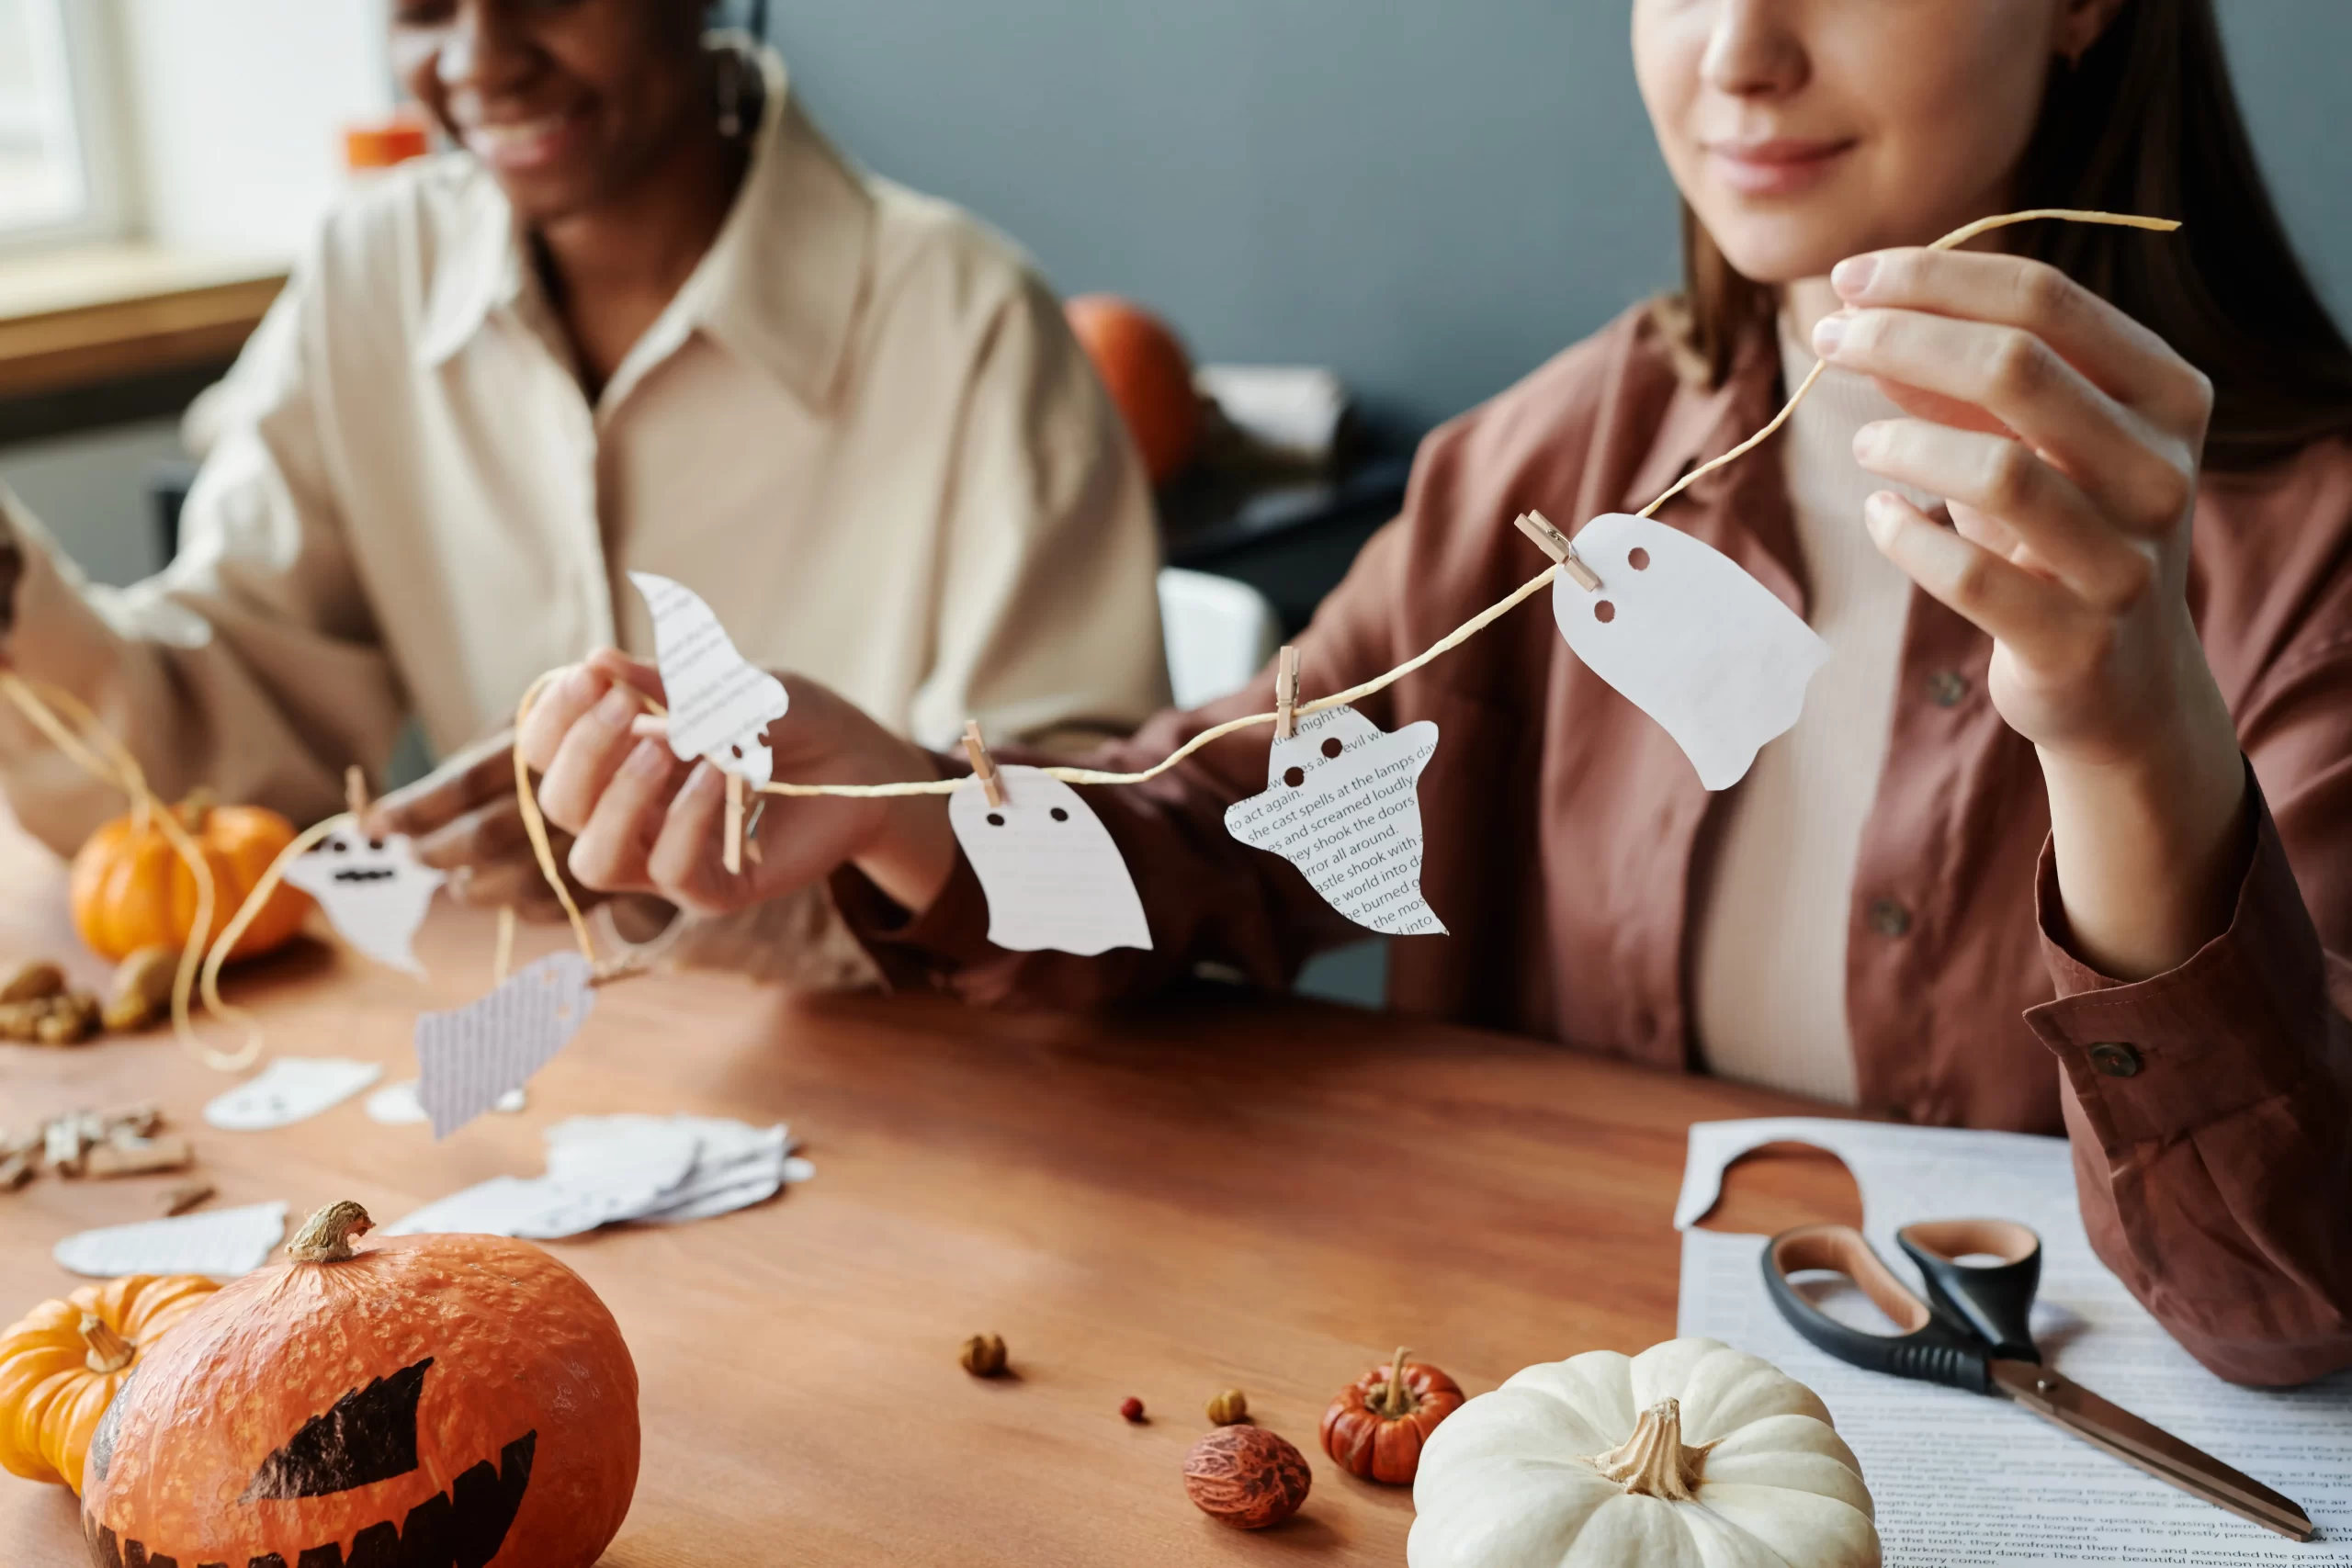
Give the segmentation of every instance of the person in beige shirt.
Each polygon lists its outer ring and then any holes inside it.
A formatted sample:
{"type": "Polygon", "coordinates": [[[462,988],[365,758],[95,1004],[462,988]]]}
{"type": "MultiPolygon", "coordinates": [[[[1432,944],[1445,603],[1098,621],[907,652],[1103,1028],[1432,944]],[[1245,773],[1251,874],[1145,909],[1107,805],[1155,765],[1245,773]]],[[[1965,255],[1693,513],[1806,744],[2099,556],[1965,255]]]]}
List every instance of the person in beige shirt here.
{"type": "MultiPolygon", "coordinates": [[[[337,807],[348,763],[379,773],[413,714],[435,752],[465,754],[383,815],[481,903],[545,896],[514,820],[511,773],[495,743],[533,678],[607,642],[650,652],[652,628],[628,571],[661,573],[702,595],[748,660],[815,677],[921,744],[945,744],[970,716],[1006,739],[1124,731],[1167,700],[1150,494],[1131,446],[1048,289],[1012,246],[956,210],[857,170],[811,125],[775,54],[739,35],[702,35],[696,6],[675,0],[590,0],[557,8],[485,0],[402,0],[391,20],[395,63],[460,149],[399,169],[336,210],[206,412],[219,434],[187,502],[180,555],[161,575],[120,591],[86,584],[36,521],[0,491],[0,660],[81,695],[131,743],[160,793],[202,785],[311,819],[337,807]]],[[[0,783],[22,824],[62,851],[120,806],[11,714],[0,715],[0,783]]]]}

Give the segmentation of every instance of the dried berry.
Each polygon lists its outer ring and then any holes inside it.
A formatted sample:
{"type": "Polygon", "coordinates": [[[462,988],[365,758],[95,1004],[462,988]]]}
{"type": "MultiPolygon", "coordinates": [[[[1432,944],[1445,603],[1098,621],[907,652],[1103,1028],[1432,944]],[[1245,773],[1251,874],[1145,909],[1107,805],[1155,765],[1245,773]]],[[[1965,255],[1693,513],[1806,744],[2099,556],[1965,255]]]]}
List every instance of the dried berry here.
{"type": "Polygon", "coordinates": [[[1297,1511],[1308,1494],[1312,1475],[1306,1460],[1296,1448],[1274,1433],[1252,1425],[1222,1427],[1201,1438],[1187,1454],[1184,1470],[1186,1494],[1194,1506],[1221,1523],[1241,1529],[1260,1529],[1278,1523],[1297,1511]]]}
{"type": "Polygon", "coordinates": [[[1212,1424],[1218,1427],[1232,1426],[1247,1420],[1250,1410],[1246,1394],[1238,1389],[1227,1389],[1213,1396],[1206,1402],[1205,1414],[1212,1424]]]}
{"type": "Polygon", "coordinates": [[[1121,1416],[1130,1423],[1142,1424],[1146,1418],[1145,1407],[1140,1398],[1130,1396],[1124,1400],[1119,1408],[1121,1416]]]}
{"type": "Polygon", "coordinates": [[[963,1344],[960,1359],[963,1368],[974,1377],[990,1378],[1001,1375],[1008,1369],[1007,1348],[1001,1337],[992,1334],[970,1336],[963,1344]]]}

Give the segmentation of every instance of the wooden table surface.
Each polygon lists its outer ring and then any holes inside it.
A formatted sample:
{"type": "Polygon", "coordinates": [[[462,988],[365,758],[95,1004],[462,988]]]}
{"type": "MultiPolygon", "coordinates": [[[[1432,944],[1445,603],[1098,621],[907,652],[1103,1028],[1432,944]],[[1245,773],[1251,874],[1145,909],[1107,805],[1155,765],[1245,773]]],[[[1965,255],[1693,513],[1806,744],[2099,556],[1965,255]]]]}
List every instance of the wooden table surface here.
{"type": "MultiPolygon", "coordinates": [[[[486,1117],[436,1146],[424,1128],[376,1126],[355,1100],[294,1128],[245,1135],[209,1130],[197,1111],[224,1082],[159,1037],[61,1052],[0,1045],[6,1120],[154,1098],[193,1139],[221,1204],[356,1199],[386,1221],[476,1180],[542,1169],[540,1129],[569,1113],[679,1111],[790,1122],[819,1174],[769,1205],[684,1227],[615,1231],[550,1245],[613,1308],[641,1372],[644,1458],[633,1507],[607,1568],[730,1568],[734,1565],[1402,1563],[1410,1496],[1343,1475],[1316,1445],[1318,1416],[1334,1392],[1403,1342],[1480,1393],[1522,1365],[1600,1347],[1633,1351],[1674,1332],[1679,1245],[1670,1221],[1690,1122],[1810,1109],[1774,1095],[1627,1069],[1535,1043],[1295,1001],[1201,995],[1107,1017],[982,1015],[935,998],[792,998],[723,977],[646,977],[606,989],[584,1034],[535,1080],[526,1114],[486,1117]],[[1311,1458],[1315,1486],[1302,1515],[1262,1536],[1226,1530],[1188,1506],[1179,1473],[1208,1395],[1229,1385],[1311,1458]],[[958,1342],[978,1330],[1003,1334],[1019,1376],[980,1382],[959,1370],[958,1342]],[[1146,1402],[1149,1424],[1130,1427],[1117,1410],[1129,1394],[1146,1402]]],[[[489,984],[488,922],[440,910],[419,945],[435,978],[424,985],[318,945],[292,952],[241,983],[280,1053],[372,1056],[406,1077],[414,1011],[467,1000],[489,984]]],[[[45,1176],[0,1204],[0,1319],[73,1286],[49,1250],[73,1230],[150,1216],[173,1177],[73,1183],[45,1176]]],[[[1744,1168],[1715,1222],[1743,1232],[1858,1213],[1850,1182],[1833,1162],[1791,1156],[1744,1168]]],[[[62,950],[56,868],[0,829],[0,958],[62,950]]],[[[0,1564],[40,1568],[84,1560],[69,1495],[0,1475],[0,1564]]]]}
{"type": "Polygon", "coordinates": [[[136,242],[79,246],[0,261],[0,397],[20,398],[196,365],[228,362],[255,327],[286,280],[284,259],[196,254],[136,242]]]}

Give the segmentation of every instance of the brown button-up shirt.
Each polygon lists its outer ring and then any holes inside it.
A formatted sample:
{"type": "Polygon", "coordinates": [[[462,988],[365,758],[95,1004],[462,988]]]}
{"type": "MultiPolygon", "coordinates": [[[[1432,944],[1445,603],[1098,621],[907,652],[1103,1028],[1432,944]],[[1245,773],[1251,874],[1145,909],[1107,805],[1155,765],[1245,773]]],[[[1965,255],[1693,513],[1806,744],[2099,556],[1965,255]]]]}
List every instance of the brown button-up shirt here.
{"type": "MultiPolygon", "coordinates": [[[[1861,1105],[1896,1119],[2070,1135],[2087,1224],[2101,1255],[2188,1348],[2225,1377],[2299,1382],[2352,1361],[2352,448],[2328,441],[2256,478],[2208,477],[2196,517],[2191,606],[2256,780],[2234,923],[2177,971],[2134,985],[2115,984],[2072,957],[2047,857],[2048,811],[2035,753],[1986,700],[1987,637],[1924,594],[1913,594],[1890,745],[1850,893],[1847,998],[1861,1105]]],[[[1718,807],[1668,736],[1572,656],[1541,598],[1360,706],[1384,728],[1432,718],[1442,740],[1421,780],[1425,895],[1451,932],[1393,943],[1390,1001],[1400,1010],[1528,1033],[1657,1066],[1689,1068],[1695,1059],[1688,984],[1691,902],[1718,807]]],[[[1401,515],[1370,543],[1301,641],[1306,696],[1345,687],[1401,663],[1544,566],[1510,522],[1530,508],[1567,523],[1643,506],[1695,462],[1727,448],[1767,421],[1780,390],[1770,343],[1758,339],[1720,389],[1683,382],[1647,312],[1636,310],[1427,440],[1401,515]]],[[[1134,992],[1204,960],[1277,985],[1313,950],[1359,936],[1286,862],[1230,840],[1220,818],[1228,802],[1263,788],[1266,735],[1250,730],[1148,785],[1088,792],[1136,875],[1156,946],[1089,959],[990,948],[982,896],[968,868],[912,923],[853,874],[834,892],[882,964],[901,981],[930,976],[979,998],[1075,1005],[1134,992]]],[[[1669,502],[1659,516],[1729,555],[1802,613],[1806,587],[1775,451],[1770,445],[1669,502]]],[[[1264,685],[1203,711],[1163,714],[1095,765],[1139,768],[1208,724],[1266,705],[1264,685]]]]}

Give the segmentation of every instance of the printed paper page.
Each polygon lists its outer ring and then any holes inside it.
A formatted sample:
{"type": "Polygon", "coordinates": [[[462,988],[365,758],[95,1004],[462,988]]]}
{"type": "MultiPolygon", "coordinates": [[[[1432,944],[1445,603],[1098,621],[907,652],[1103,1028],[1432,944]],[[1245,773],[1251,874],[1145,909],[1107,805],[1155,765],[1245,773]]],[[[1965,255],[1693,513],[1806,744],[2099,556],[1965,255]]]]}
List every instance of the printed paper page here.
{"type": "Polygon", "coordinates": [[[645,599],[654,624],[658,660],[669,711],[668,735],[673,752],[684,761],[707,756],[719,768],[754,784],[771,782],[773,756],[763,738],[767,726],[788,712],[788,693],[779,679],[744,660],[705,601],[681,584],[653,574],[633,571],[629,576],[645,599]]]}
{"type": "Polygon", "coordinates": [[[440,1139],[496,1105],[569,1043],[585,1021],[595,1002],[590,965],[578,953],[560,953],[523,967],[483,998],[456,1010],[421,1013],[415,1025],[415,1047],[420,1067],[418,1096],[440,1139]]]}
{"type": "Polygon", "coordinates": [[[91,1230],[63,1238],[53,1247],[53,1260],[71,1272],[96,1279],[142,1274],[190,1274],[233,1279],[262,1266],[283,1237],[288,1204],[275,1201],[91,1230]]]}
{"type": "Polygon", "coordinates": [[[1151,948],[1144,910],[1122,856],[1107,829],[1073,788],[1035,768],[1008,764],[998,771],[1006,803],[991,807],[978,778],[967,781],[949,798],[951,826],[986,895],[990,919],[989,941],[1012,951],[1056,950],[1091,956],[1115,947],[1151,948]]]}
{"type": "Polygon", "coordinates": [[[1396,935],[1442,933],[1446,929],[1421,896],[1420,876],[1424,842],[1417,784],[1438,743],[1439,728],[1432,721],[1421,720],[1390,735],[1350,707],[1340,706],[1304,716],[1292,738],[1272,743],[1267,791],[1229,807],[1224,820],[1236,840],[1290,859],[1333,908],[1368,929],[1396,935]]]}

